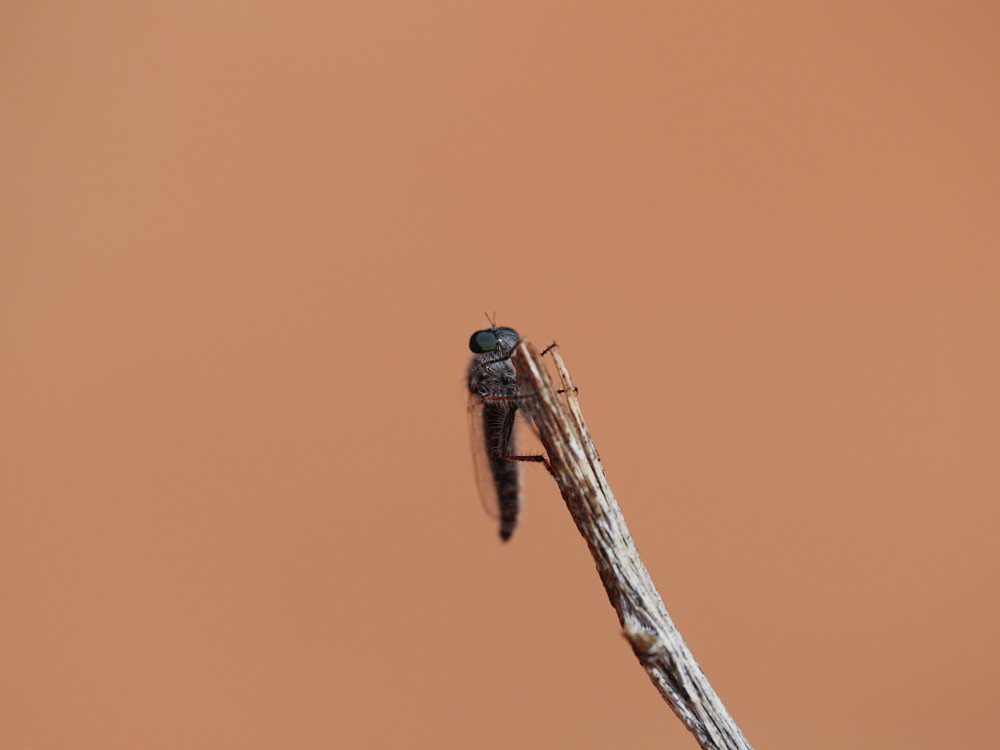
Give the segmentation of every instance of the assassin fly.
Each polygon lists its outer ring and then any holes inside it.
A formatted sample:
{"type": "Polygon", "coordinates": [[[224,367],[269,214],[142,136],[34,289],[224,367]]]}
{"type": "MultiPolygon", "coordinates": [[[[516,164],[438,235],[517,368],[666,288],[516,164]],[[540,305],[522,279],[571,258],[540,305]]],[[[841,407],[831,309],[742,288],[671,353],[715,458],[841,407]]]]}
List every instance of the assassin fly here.
{"type": "Polygon", "coordinates": [[[497,327],[494,323],[490,328],[478,331],[471,335],[469,346],[473,354],[468,369],[470,435],[481,499],[486,509],[497,508],[499,517],[499,535],[504,542],[509,539],[517,523],[520,504],[519,461],[544,462],[543,456],[523,456],[515,454],[515,423],[524,417],[519,412],[519,396],[516,375],[510,357],[519,341],[519,334],[511,328],[497,327]]]}

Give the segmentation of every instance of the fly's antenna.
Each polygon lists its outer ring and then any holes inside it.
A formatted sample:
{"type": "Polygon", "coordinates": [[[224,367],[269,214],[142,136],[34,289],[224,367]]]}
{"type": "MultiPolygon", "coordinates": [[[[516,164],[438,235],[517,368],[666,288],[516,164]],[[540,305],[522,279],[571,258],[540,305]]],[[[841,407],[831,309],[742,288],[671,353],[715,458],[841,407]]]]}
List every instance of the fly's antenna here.
{"type": "Polygon", "coordinates": [[[492,317],[487,313],[484,312],[484,314],[487,318],[487,319],[491,326],[491,330],[496,331],[497,327],[495,321],[495,317],[496,315],[495,310],[492,317]]]}

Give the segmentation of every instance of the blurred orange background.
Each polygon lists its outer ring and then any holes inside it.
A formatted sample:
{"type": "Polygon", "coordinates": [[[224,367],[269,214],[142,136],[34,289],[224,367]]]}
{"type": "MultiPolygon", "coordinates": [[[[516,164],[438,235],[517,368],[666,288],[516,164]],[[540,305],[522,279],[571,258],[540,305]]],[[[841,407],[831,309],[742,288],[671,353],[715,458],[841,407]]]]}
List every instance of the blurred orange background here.
{"type": "Polygon", "coordinates": [[[207,3],[6,3],[0,17],[0,191],[0,746],[5,748],[696,747],[635,662],[570,518],[545,470],[527,469],[523,522],[507,546],[477,502],[464,418],[467,339],[489,312],[539,345],[558,339],[617,497],[669,611],[733,716],[757,748],[980,747],[996,740],[1000,453],[1000,5],[984,3],[711,3],[207,3]]]}

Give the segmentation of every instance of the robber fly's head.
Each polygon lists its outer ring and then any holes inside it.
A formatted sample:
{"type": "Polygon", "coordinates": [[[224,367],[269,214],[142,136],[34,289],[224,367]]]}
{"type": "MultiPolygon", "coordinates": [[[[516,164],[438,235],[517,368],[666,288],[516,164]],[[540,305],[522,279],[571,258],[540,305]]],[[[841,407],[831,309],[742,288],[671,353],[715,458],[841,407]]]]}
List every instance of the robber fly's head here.
{"type": "Polygon", "coordinates": [[[469,344],[470,350],[476,354],[484,354],[495,353],[499,355],[506,355],[514,348],[519,340],[519,335],[514,329],[494,326],[488,329],[477,331],[471,336],[469,344]]]}

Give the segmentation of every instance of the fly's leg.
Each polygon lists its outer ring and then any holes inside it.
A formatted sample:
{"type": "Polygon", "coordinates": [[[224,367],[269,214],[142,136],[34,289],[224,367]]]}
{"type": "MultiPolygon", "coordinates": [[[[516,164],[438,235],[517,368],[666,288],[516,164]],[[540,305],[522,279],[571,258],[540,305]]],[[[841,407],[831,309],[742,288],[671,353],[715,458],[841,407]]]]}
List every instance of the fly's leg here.
{"type": "MultiPolygon", "coordinates": [[[[511,349],[507,354],[495,360],[490,363],[508,360],[513,356],[514,351],[520,343],[520,339],[511,349]]],[[[543,357],[551,351],[558,347],[558,343],[554,341],[543,349],[539,356],[543,357]]],[[[516,402],[517,398],[509,397],[491,397],[487,396],[486,399],[495,400],[512,400],[516,402]]],[[[567,392],[563,389],[556,391],[561,394],[567,392]]],[[[574,386],[574,392],[578,393],[579,389],[574,386]]]]}
{"type": "Polygon", "coordinates": [[[552,470],[545,456],[536,454],[522,455],[508,453],[511,440],[518,402],[523,396],[514,397],[510,396],[483,396],[484,403],[507,403],[511,404],[504,417],[497,440],[496,452],[503,460],[533,463],[542,463],[551,474],[552,470]]]}
{"type": "Polygon", "coordinates": [[[499,453],[505,460],[514,461],[543,463],[548,468],[550,468],[546,459],[543,455],[523,455],[509,454],[508,450],[511,440],[517,408],[516,402],[506,415],[501,430],[499,444],[499,453]]]}
{"type": "Polygon", "coordinates": [[[511,461],[535,463],[541,463],[552,477],[555,478],[556,476],[552,468],[547,459],[544,455],[509,455],[505,454],[501,456],[504,460],[511,461]]]}

